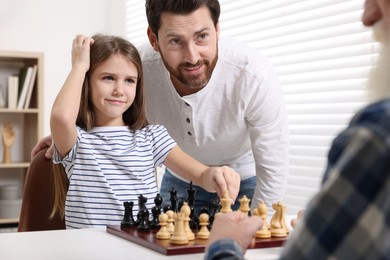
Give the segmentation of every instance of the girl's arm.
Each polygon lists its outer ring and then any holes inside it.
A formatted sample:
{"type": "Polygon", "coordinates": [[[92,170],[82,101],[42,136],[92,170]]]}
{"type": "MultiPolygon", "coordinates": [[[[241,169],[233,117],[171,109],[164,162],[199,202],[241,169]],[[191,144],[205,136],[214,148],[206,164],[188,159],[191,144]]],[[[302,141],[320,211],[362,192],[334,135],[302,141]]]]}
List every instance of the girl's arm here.
{"type": "Polygon", "coordinates": [[[240,184],[240,175],[231,168],[226,166],[218,167],[209,167],[194,159],[184,152],[176,145],[169,153],[164,161],[164,165],[176,173],[188,180],[194,181],[192,182],[198,185],[210,192],[216,192],[221,199],[225,191],[228,191],[233,203],[234,202],[239,192],[240,184]]]}
{"type": "Polygon", "coordinates": [[[85,77],[90,65],[89,61],[90,53],[90,46],[93,42],[93,39],[82,35],[77,35],[73,41],[72,52],[72,68],[62,88],[56,98],[53,105],[51,113],[50,124],[53,141],[61,157],[64,157],[76,143],[77,139],[76,121],[80,105],[81,93],[82,88],[85,77]]]}

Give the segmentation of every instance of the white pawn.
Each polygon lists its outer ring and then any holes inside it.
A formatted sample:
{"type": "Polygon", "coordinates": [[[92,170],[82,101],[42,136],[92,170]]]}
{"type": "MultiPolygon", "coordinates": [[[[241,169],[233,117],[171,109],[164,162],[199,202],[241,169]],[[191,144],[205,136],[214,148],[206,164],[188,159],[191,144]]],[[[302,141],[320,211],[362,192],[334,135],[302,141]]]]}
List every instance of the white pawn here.
{"type": "Polygon", "coordinates": [[[175,215],[174,211],[170,210],[169,209],[166,213],[168,217],[167,226],[167,231],[172,234],[174,230],[174,221],[175,215]]]}
{"type": "Polygon", "coordinates": [[[198,233],[197,234],[197,238],[202,239],[208,239],[210,234],[210,232],[207,227],[209,223],[209,215],[205,213],[202,213],[199,218],[199,223],[201,227],[198,233]]]}
{"type": "Polygon", "coordinates": [[[156,233],[156,238],[159,239],[169,239],[171,235],[168,231],[167,229],[168,219],[168,215],[164,213],[161,213],[159,216],[159,225],[161,226],[160,230],[156,233]]]}

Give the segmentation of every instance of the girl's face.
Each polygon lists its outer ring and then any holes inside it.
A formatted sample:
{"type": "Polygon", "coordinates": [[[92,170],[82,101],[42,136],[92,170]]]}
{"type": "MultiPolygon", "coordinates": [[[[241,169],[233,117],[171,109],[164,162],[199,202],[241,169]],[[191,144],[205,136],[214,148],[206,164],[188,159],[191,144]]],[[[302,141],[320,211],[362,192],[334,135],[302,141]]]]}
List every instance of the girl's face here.
{"type": "Polygon", "coordinates": [[[122,115],[132,104],[135,98],[138,73],[135,65],[124,56],[116,53],[95,68],[90,77],[90,98],[93,104],[93,111],[95,118],[95,126],[124,126],[122,115]]]}

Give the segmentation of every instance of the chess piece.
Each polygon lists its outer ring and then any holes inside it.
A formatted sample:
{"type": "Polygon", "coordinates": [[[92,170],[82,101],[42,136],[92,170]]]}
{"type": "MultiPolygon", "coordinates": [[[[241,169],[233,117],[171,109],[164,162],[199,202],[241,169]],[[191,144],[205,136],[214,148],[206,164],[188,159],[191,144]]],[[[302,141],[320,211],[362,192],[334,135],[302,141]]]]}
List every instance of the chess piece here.
{"type": "Polygon", "coordinates": [[[127,228],[128,227],[133,227],[137,225],[136,221],[134,219],[133,215],[133,211],[132,211],[134,203],[131,201],[129,202],[124,202],[123,205],[125,210],[124,211],[124,217],[121,223],[121,227],[127,228]]]}
{"type": "Polygon", "coordinates": [[[138,223],[137,230],[142,232],[146,232],[149,231],[149,212],[145,205],[147,201],[147,198],[142,195],[138,196],[139,209],[138,214],[138,223]]]}
{"type": "Polygon", "coordinates": [[[211,204],[209,216],[209,223],[208,227],[211,228],[213,222],[216,214],[218,214],[220,211],[220,206],[219,202],[215,201],[211,202],[211,204]]]}
{"type": "Polygon", "coordinates": [[[256,232],[256,238],[269,238],[271,237],[271,233],[269,229],[269,224],[267,221],[267,211],[268,211],[267,207],[264,202],[265,201],[261,201],[259,204],[259,206],[255,209],[254,210],[253,214],[261,217],[263,221],[263,225],[261,229],[257,231],[256,232]]]}
{"type": "Polygon", "coordinates": [[[171,233],[172,234],[174,230],[174,220],[175,214],[172,210],[168,210],[166,213],[168,217],[167,231],[171,233]]]}
{"type": "Polygon", "coordinates": [[[178,245],[188,244],[189,241],[185,230],[184,223],[185,216],[184,213],[180,212],[179,212],[177,213],[176,214],[174,228],[173,234],[171,235],[170,239],[170,243],[173,244],[180,244],[178,245]]]}
{"type": "Polygon", "coordinates": [[[11,147],[14,143],[15,139],[15,131],[14,131],[12,123],[11,123],[7,121],[4,124],[2,131],[2,135],[3,153],[3,163],[10,163],[12,162],[11,155],[11,147]]]}
{"type": "Polygon", "coordinates": [[[169,192],[170,192],[170,194],[171,210],[175,212],[177,212],[177,206],[176,204],[178,199],[177,196],[177,192],[172,186],[169,192]]]}
{"type": "Polygon", "coordinates": [[[149,224],[149,227],[153,229],[154,229],[158,228],[159,224],[159,215],[161,214],[162,206],[161,206],[163,201],[161,195],[158,193],[154,199],[155,206],[153,206],[151,212],[152,210],[152,219],[149,224]]]}
{"type": "Polygon", "coordinates": [[[287,234],[289,234],[289,228],[287,224],[285,216],[286,210],[286,205],[282,204],[283,206],[282,222],[284,228],[287,234]]]}
{"type": "Polygon", "coordinates": [[[240,206],[238,210],[248,215],[249,215],[250,209],[249,205],[250,201],[250,198],[249,200],[245,194],[240,200],[239,198],[240,206]]]}
{"type": "Polygon", "coordinates": [[[272,208],[276,211],[275,212],[271,219],[270,229],[272,238],[273,237],[286,237],[287,235],[286,231],[283,225],[283,222],[284,208],[281,202],[277,202],[277,203],[272,204],[272,208]]]}
{"type": "Polygon", "coordinates": [[[195,240],[195,235],[192,231],[190,227],[189,221],[190,223],[190,218],[191,210],[187,202],[184,202],[182,208],[181,206],[180,212],[184,214],[184,227],[187,237],[189,241],[195,240]]]}
{"type": "Polygon", "coordinates": [[[159,239],[169,239],[171,235],[171,233],[167,231],[168,219],[168,215],[164,213],[161,213],[159,216],[159,221],[160,229],[156,234],[156,238],[159,239]]]}
{"type": "Polygon", "coordinates": [[[199,219],[201,228],[200,229],[197,234],[197,238],[200,239],[208,239],[210,234],[210,232],[208,228],[209,220],[209,215],[205,213],[201,213],[199,219]]]}
{"type": "Polygon", "coordinates": [[[195,211],[194,205],[195,199],[196,189],[193,188],[193,184],[191,180],[189,189],[187,189],[187,196],[188,206],[189,206],[191,211],[190,216],[190,228],[193,230],[197,230],[198,228],[199,223],[199,219],[195,211]]]}
{"type": "Polygon", "coordinates": [[[223,198],[221,200],[221,206],[222,204],[221,212],[223,213],[227,213],[232,211],[231,204],[232,206],[232,200],[229,196],[229,195],[228,191],[225,191],[223,198]]]}

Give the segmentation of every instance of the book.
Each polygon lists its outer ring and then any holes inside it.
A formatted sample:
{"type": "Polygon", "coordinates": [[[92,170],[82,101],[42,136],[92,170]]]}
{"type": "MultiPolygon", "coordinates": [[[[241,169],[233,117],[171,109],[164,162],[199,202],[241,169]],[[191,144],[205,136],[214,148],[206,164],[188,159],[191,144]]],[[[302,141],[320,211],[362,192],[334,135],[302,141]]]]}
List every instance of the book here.
{"type": "Polygon", "coordinates": [[[18,100],[17,109],[23,109],[24,105],[27,95],[27,93],[28,89],[32,74],[33,70],[33,67],[28,67],[27,70],[26,76],[24,81],[20,96],[18,100]]]}
{"type": "Polygon", "coordinates": [[[8,108],[11,109],[16,109],[17,105],[18,97],[18,93],[19,77],[17,76],[9,76],[8,79],[8,108]]]}
{"type": "Polygon", "coordinates": [[[19,101],[19,98],[21,94],[24,83],[25,80],[28,67],[22,67],[19,71],[19,78],[18,91],[17,96],[19,101]]]}
{"type": "Polygon", "coordinates": [[[37,70],[38,66],[36,65],[34,65],[30,81],[29,82],[27,93],[26,100],[25,99],[24,109],[28,109],[30,104],[32,94],[35,83],[36,76],[37,74],[37,70]]]}

